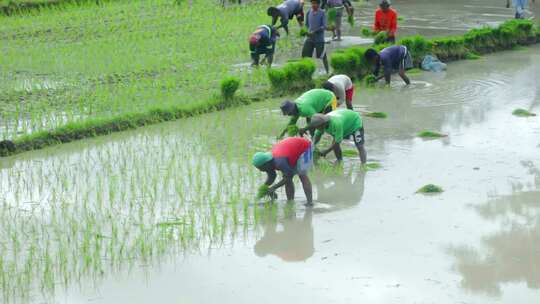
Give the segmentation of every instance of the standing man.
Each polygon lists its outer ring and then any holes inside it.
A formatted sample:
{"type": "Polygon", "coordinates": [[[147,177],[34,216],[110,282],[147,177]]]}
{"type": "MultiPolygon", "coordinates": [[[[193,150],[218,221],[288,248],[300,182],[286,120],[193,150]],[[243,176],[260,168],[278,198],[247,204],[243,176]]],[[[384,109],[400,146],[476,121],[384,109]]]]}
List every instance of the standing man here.
{"type": "Polygon", "coordinates": [[[259,66],[259,61],[260,55],[264,54],[269,68],[272,63],[275,50],[275,45],[279,34],[275,28],[271,26],[267,25],[261,25],[252,33],[249,39],[249,46],[252,62],[252,66],[259,66]]]}
{"type": "Polygon", "coordinates": [[[387,85],[389,85],[391,80],[391,74],[396,70],[400,76],[407,85],[411,83],[404,71],[413,67],[411,56],[406,47],[401,45],[396,45],[385,48],[379,53],[371,48],[366,51],[364,55],[365,59],[372,64],[375,65],[374,75],[378,81],[384,77],[387,85]],[[383,67],[384,75],[380,76],[379,75],[381,64],[383,67]]]}
{"type": "Polygon", "coordinates": [[[384,32],[387,34],[387,43],[395,43],[395,38],[397,30],[397,13],[394,9],[390,8],[390,0],[381,0],[379,6],[375,13],[375,18],[374,22],[373,29],[375,33],[384,32]]]}
{"type": "Polygon", "coordinates": [[[258,152],[253,156],[252,163],[257,169],[266,173],[267,177],[265,184],[269,186],[269,192],[271,196],[279,188],[285,185],[287,200],[291,201],[294,200],[294,195],[295,189],[293,181],[293,176],[298,175],[302,184],[307,201],[306,205],[312,206],[312,186],[307,174],[311,168],[313,163],[313,154],[312,143],[306,139],[298,137],[291,137],[283,140],[274,145],[271,152],[258,152]],[[276,171],[282,171],[283,177],[279,182],[272,186],[276,178],[276,171]]]}
{"type": "Polygon", "coordinates": [[[337,98],[338,106],[341,106],[345,101],[348,109],[353,110],[352,101],[354,94],[354,87],[351,79],[346,75],[342,74],[333,76],[326,81],[322,84],[322,88],[323,88],[334,93],[337,98]]]}
{"type": "Polygon", "coordinates": [[[308,29],[307,37],[304,43],[302,51],[302,57],[312,57],[314,49],[316,52],[316,58],[322,59],[327,75],[329,72],[329,67],[325,47],[324,31],[325,31],[327,23],[326,15],[324,10],[320,9],[320,0],[311,0],[311,8],[306,15],[306,26],[308,29]]]}
{"type": "Polygon", "coordinates": [[[287,131],[289,126],[295,125],[300,117],[305,117],[308,124],[310,122],[310,118],[315,114],[320,113],[327,113],[337,108],[337,99],[333,92],[323,89],[312,89],[303,94],[293,102],[287,100],[282,103],[281,108],[283,115],[292,116],[287,126],[280,135],[279,138],[282,138],[287,131]]]}
{"type": "Polygon", "coordinates": [[[311,130],[316,129],[314,141],[314,145],[317,145],[324,133],[330,134],[333,138],[333,143],[329,148],[320,152],[320,155],[324,157],[333,150],[338,162],[342,162],[342,153],[340,145],[343,139],[352,138],[358,151],[360,159],[362,164],[366,164],[367,156],[364,146],[364,132],[363,123],[359,113],[348,109],[339,109],[326,114],[317,114],[312,117],[311,122],[306,128],[300,130],[300,135],[305,134],[307,130],[311,130]]]}
{"type": "Polygon", "coordinates": [[[269,7],[267,11],[268,16],[272,16],[272,27],[277,23],[278,18],[280,18],[280,25],[275,29],[283,28],[288,36],[289,32],[288,25],[289,21],[295,16],[300,27],[303,27],[304,15],[303,8],[304,0],[285,0],[284,2],[276,7],[269,7]]]}

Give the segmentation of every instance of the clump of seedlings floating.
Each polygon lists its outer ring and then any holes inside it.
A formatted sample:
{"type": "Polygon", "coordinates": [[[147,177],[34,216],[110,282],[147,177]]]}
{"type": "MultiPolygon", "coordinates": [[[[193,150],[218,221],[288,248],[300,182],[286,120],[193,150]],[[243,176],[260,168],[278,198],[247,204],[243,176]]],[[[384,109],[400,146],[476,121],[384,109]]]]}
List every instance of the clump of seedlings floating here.
{"type": "Polygon", "coordinates": [[[438,138],[447,137],[448,135],[433,131],[425,130],[418,133],[417,136],[426,139],[433,139],[438,138]]]}
{"type": "Polygon", "coordinates": [[[373,171],[381,168],[381,165],[378,163],[367,163],[362,165],[362,169],[365,171],[373,171]]]}
{"type": "Polygon", "coordinates": [[[369,113],[365,113],[364,116],[372,118],[378,118],[382,119],[387,118],[388,115],[384,112],[367,112],[369,113]]]}
{"type": "Polygon", "coordinates": [[[515,109],[512,113],[514,116],[525,117],[529,117],[536,116],[536,114],[524,109],[520,108],[519,109],[515,109]]]}
{"type": "Polygon", "coordinates": [[[432,184],[427,184],[416,191],[416,193],[425,194],[434,194],[441,193],[444,191],[442,187],[432,184]]]}

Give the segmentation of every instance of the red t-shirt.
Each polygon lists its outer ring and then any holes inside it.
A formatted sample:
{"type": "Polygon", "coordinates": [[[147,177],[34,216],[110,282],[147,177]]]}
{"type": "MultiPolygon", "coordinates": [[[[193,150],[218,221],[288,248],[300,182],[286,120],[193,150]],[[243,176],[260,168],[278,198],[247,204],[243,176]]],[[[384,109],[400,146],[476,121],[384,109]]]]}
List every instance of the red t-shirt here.
{"type": "Polygon", "coordinates": [[[373,28],[375,32],[389,32],[389,36],[394,37],[397,30],[397,12],[391,8],[386,12],[379,8],[375,13],[375,20],[373,28]]]}
{"type": "Polygon", "coordinates": [[[274,145],[271,152],[274,159],[281,158],[287,158],[288,162],[291,167],[295,167],[298,160],[301,154],[308,150],[312,143],[308,140],[300,137],[290,137],[281,141],[274,145]]]}

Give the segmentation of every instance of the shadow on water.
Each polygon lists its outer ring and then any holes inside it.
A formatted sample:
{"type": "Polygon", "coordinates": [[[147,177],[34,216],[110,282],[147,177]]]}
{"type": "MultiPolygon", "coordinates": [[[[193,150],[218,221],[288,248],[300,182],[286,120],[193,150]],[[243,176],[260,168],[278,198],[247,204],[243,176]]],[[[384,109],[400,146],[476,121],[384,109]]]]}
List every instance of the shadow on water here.
{"type": "Polygon", "coordinates": [[[502,295],[503,285],[525,283],[529,289],[540,289],[540,265],[538,261],[540,253],[540,190],[540,169],[531,161],[521,163],[534,177],[533,185],[526,185],[518,182],[512,184],[513,191],[511,194],[497,196],[483,204],[473,207],[480,217],[488,221],[496,223],[501,227],[499,232],[481,238],[481,248],[475,248],[468,246],[453,247],[449,251],[455,258],[455,268],[462,276],[461,284],[462,288],[478,293],[484,293],[491,296],[497,297],[502,295]]]}

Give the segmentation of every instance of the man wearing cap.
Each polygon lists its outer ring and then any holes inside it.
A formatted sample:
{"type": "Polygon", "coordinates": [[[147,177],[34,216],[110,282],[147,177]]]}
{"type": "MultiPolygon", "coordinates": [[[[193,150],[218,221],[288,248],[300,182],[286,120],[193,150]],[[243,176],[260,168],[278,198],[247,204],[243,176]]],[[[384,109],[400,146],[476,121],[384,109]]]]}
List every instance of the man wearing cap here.
{"type": "Polygon", "coordinates": [[[312,205],[312,186],[307,174],[312,166],[313,161],[312,142],[306,139],[298,137],[289,137],[275,144],[270,152],[257,152],[253,157],[252,164],[258,169],[266,173],[267,177],[265,184],[269,186],[269,191],[272,195],[280,187],[285,186],[287,200],[292,201],[294,198],[295,189],[293,181],[293,176],[298,175],[303,187],[307,201],[307,205],[312,205]],[[272,186],[276,178],[276,170],[281,171],[283,175],[283,179],[272,186]]]}
{"type": "Polygon", "coordinates": [[[303,94],[293,102],[288,100],[282,103],[281,108],[283,115],[292,116],[287,126],[280,135],[279,138],[282,138],[287,131],[289,126],[295,125],[300,117],[305,117],[308,124],[312,115],[319,113],[326,113],[336,109],[337,107],[337,99],[333,92],[323,89],[312,89],[303,94]]]}
{"type": "Polygon", "coordinates": [[[260,55],[264,54],[266,60],[269,67],[271,66],[273,60],[273,56],[275,49],[275,45],[279,34],[275,28],[271,26],[267,25],[261,25],[252,33],[249,39],[249,45],[251,56],[252,62],[252,66],[259,66],[259,61],[260,55]]]}
{"type": "Polygon", "coordinates": [[[373,73],[377,81],[385,77],[386,84],[390,84],[391,78],[391,74],[396,71],[407,85],[411,84],[409,78],[406,76],[405,71],[413,67],[412,58],[406,46],[400,45],[396,45],[385,48],[379,53],[370,47],[364,54],[365,59],[372,64],[376,66],[373,73]],[[379,76],[380,68],[383,65],[384,75],[379,76]]]}
{"type": "Polygon", "coordinates": [[[276,7],[269,7],[267,11],[268,16],[272,16],[272,27],[277,23],[278,18],[280,18],[280,25],[275,29],[283,28],[288,36],[289,32],[288,25],[289,20],[296,16],[297,21],[301,28],[303,26],[304,16],[303,8],[304,0],[286,0],[281,4],[276,7]]]}
{"type": "Polygon", "coordinates": [[[306,15],[306,26],[308,30],[307,37],[304,42],[302,50],[302,57],[312,57],[315,50],[316,58],[322,59],[325,70],[328,75],[329,71],[329,66],[325,48],[325,32],[327,25],[327,19],[325,11],[320,8],[320,0],[311,0],[311,8],[306,15]]]}
{"type": "Polygon", "coordinates": [[[338,74],[340,75],[335,75],[330,78],[322,84],[322,89],[323,88],[334,93],[337,98],[338,106],[340,106],[345,102],[348,109],[353,109],[352,103],[352,99],[354,95],[354,87],[352,81],[348,76],[343,74],[338,74]]]}
{"type": "Polygon", "coordinates": [[[375,18],[374,22],[373,29],[375,33],[386,32],[387,36],[387,42],[391,43],[395,43],[395,37],[397,29],[397,12],[392,8],[390,8],[390,0],[381,0],[379,4],[379,8],[375,11],[375,18]]]}
{"type": "Polygon", "coordinates": [[[357,112],[347,109],[339,109],[326,114],[317,114],[313,116],[310,123],[306,128],[300,129],[300,135],[305,134],[307,130],[315,129],[314,145],[317,145],[324,133],[330,134],[333,138],[333,143],[329,148],[320,152],[320,155],[324,157],[333,150],[338,162],[342,162],[342,152],[340,146],[343,139],[352,138],[358,150],[360,159],[363,165],[366,163],[367,156],[364,146],[364,131],[362,119],[357,112]]]}

